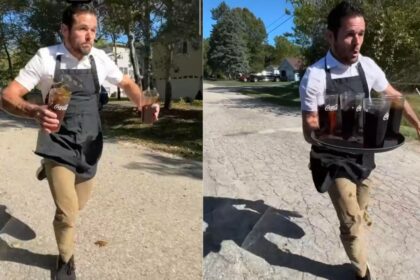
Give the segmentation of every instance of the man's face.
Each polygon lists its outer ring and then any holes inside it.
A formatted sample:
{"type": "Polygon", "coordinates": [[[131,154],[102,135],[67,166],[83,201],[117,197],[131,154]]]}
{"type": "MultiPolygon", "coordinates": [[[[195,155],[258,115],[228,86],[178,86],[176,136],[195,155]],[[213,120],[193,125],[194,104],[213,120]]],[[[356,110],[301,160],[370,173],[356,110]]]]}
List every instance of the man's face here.
{"type": "Polygon", "coordinates": [[[349,65],[355,63],[358,59],[361,47],[363,43],[365,31],[365,22],[363,17],[357,16],[351,17],[346,17],[341,20],[341,26],[338,31],[336,37],[334,37],[334,34],[329,30],[328,38],[330,45],[332,51],[334,55],[341,63],[349,65]]]}
{"type": "Polygon", "coordinates": [[[74,15],[74,20],[73,25],[70,30],[65,24],[62,28],[62,31],[67,47],[72,54],[76,57],[80,59],[85,55],[89,54],[91,49],[93,45],[96,34],[97,24],[97,19],[95,15],[88,13],[80,13],[74,15]]]}

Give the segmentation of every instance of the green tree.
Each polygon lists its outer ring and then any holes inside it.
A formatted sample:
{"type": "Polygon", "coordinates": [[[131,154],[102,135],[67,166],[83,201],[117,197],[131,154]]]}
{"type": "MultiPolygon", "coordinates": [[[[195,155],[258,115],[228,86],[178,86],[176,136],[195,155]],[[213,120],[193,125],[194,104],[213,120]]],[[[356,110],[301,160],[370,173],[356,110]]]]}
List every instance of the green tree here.
{"type": "Polygon", "coordinates": [[[233,13],[230,9],[225,9],[224,1],[220,6],[212,11],[213,18],[217,19],[217,23],[215,24],[210,36],[209,42],[208,63],[213,73],[223,74],[231,79],[240,73],[246,73],[250,70],[248,56],[247,43],[244,34],[246,28],[244,22],[237,13],[233,13]],[[224,12],[223,14],[220,13],[221,7],[224,12]]]}
{"type": "Polygon", "coordinates": [[[256,18],[254,14],[246,8],[236,8],[232,10],[232,13],[236,13],[243,21],[245,26],[244,34],[244,38],[246,42],[250,68],[251,72],[257,72],[261,71],[264,67],[264,60],[265,58],[263,45],[267,38],[266,30],[263,22],[260,18],[256,18]]]}
{"type": "Polygon", "coordinates": [[[209,44],[209,40],[208,38],[204,38],[203,41],[203,46],[202,50],[203,54],[203,76],[207,78],[208,77],[210,76],[211,72],[211,70],[208,64],[208,58],[209,44]]]}
{"type": "Polygon", "coordinates": [[[23,12],[27,6],[27,1],[0,0],[0,71],[0,85],[5,84],[14,77],[19,66],[15,62],[14,48],[18,43],[18,39],[24,32],[22,22],[24,18],[22,17],[23,12]]]}
{"type": "Polygon", "coordinates": [[[301,53],[300,47],[294,44],[287,39],[287,37],[283,36],[275,36],[274,39],[275,46],[274,49],[274,64],[280,64],[283,59],[287,57],[298,57],[302,54],[301,53]]]}
{"type": "MultiPolygon", "coordinates": [[[[374,59],[384,70],[387,74],[389,80],[395,82],[420,84],[420,34],[418,31],[420,27],[420,1],[393,1],[387,0],[365,1],[358,0],[353,2],[360,4],[364,11],[367,27],[362,53],[374,59]]],[[[308,63],[312,63],[324,55],[328,48],[324,36],[326,28],[326,18],[329,12],[339,1],[335,0],[312,1],[296,0],[291,1],[294,7],[294,21],[295,25],[294,36],[296,42],[304,47],[304,54],[308,63]]]]}

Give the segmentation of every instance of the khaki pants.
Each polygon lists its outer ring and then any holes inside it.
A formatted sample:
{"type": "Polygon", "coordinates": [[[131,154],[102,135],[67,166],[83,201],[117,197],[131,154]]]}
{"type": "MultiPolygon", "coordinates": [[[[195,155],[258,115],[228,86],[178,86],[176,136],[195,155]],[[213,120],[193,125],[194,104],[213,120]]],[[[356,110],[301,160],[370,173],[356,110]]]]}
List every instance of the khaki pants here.
{"type": "Polygon", "coordinates": [[[68,261],[74,253],[75,226],[78,213],[85,205],[89,198],[93,187],[93,179],[87,180],[79,180],[72,171],[65,167],[57,163],[50,160],[45,160],[44,164],[50,188],[56,207],[56,211],[53,223],[59,253],[64,262],[68,262],[68,261]]]}
{"type": "Polygon", "coordinates": [[[367,266],[367,252],[365,236],[366,212],[369,200],[369,180],[364,180],[361,185],[356,186],[353,182],[345,178],[337,178],[329,189],[328,192],[337,214],[340,224],[340,237],[347,255],[355,268],[358,275],[363,277],[365,275],[367,266]]]}

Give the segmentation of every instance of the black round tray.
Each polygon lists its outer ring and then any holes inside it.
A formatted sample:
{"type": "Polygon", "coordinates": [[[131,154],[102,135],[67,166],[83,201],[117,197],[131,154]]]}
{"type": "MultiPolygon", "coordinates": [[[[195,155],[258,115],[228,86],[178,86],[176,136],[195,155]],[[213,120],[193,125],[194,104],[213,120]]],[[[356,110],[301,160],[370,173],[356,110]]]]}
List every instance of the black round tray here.
{"type": "Polygon", "coordinates": [[[383,152],[390,151],[399,147],[405,142],[404,135],[398,134],[394,137],[389,137],[385,138],[383,147],[377,148],[367,148],[363,147],[363,143],[361,138],[353,139],[353,141],[345,140],[339,137],[331,136],[319,136],[316,130],[311,133],[311,138],[317,143],[324,147],[334,150],[343,152],[358,153],[378,153],[383,152]]]}

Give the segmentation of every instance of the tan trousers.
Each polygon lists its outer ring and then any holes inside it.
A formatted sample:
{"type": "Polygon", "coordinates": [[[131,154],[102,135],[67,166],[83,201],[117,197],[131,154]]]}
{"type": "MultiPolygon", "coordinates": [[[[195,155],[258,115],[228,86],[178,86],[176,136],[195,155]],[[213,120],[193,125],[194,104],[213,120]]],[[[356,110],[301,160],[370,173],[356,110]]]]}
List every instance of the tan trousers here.
{"type": "Polygon", "coordinates": [[[68,261],[74,253],[75,226],[78,213],[86,204],[90,196],[93,186],[93,179],[87,180],[79,180],[72,171],[65,167],[51,160],[45,160],[44,164],[50,188],[56,207],[56,211],[53,223],[59,253],[64,262],[68,262],[68,261]]]}
{"type": "Polygon", "coordinates": [[[352,181],[344,178],[336,178],[334,184],[330,187],[328,192],[337,214],[340,224],[340,237],[346,253],[359,276],[364,277],[366,272],[367,264],[367,252],[365,236],[366,227],[364,226],[370,221],[366,219],[366,212],[369,200],[369,180],[364,180],[361,185],[356,186],[352,181]]]}

